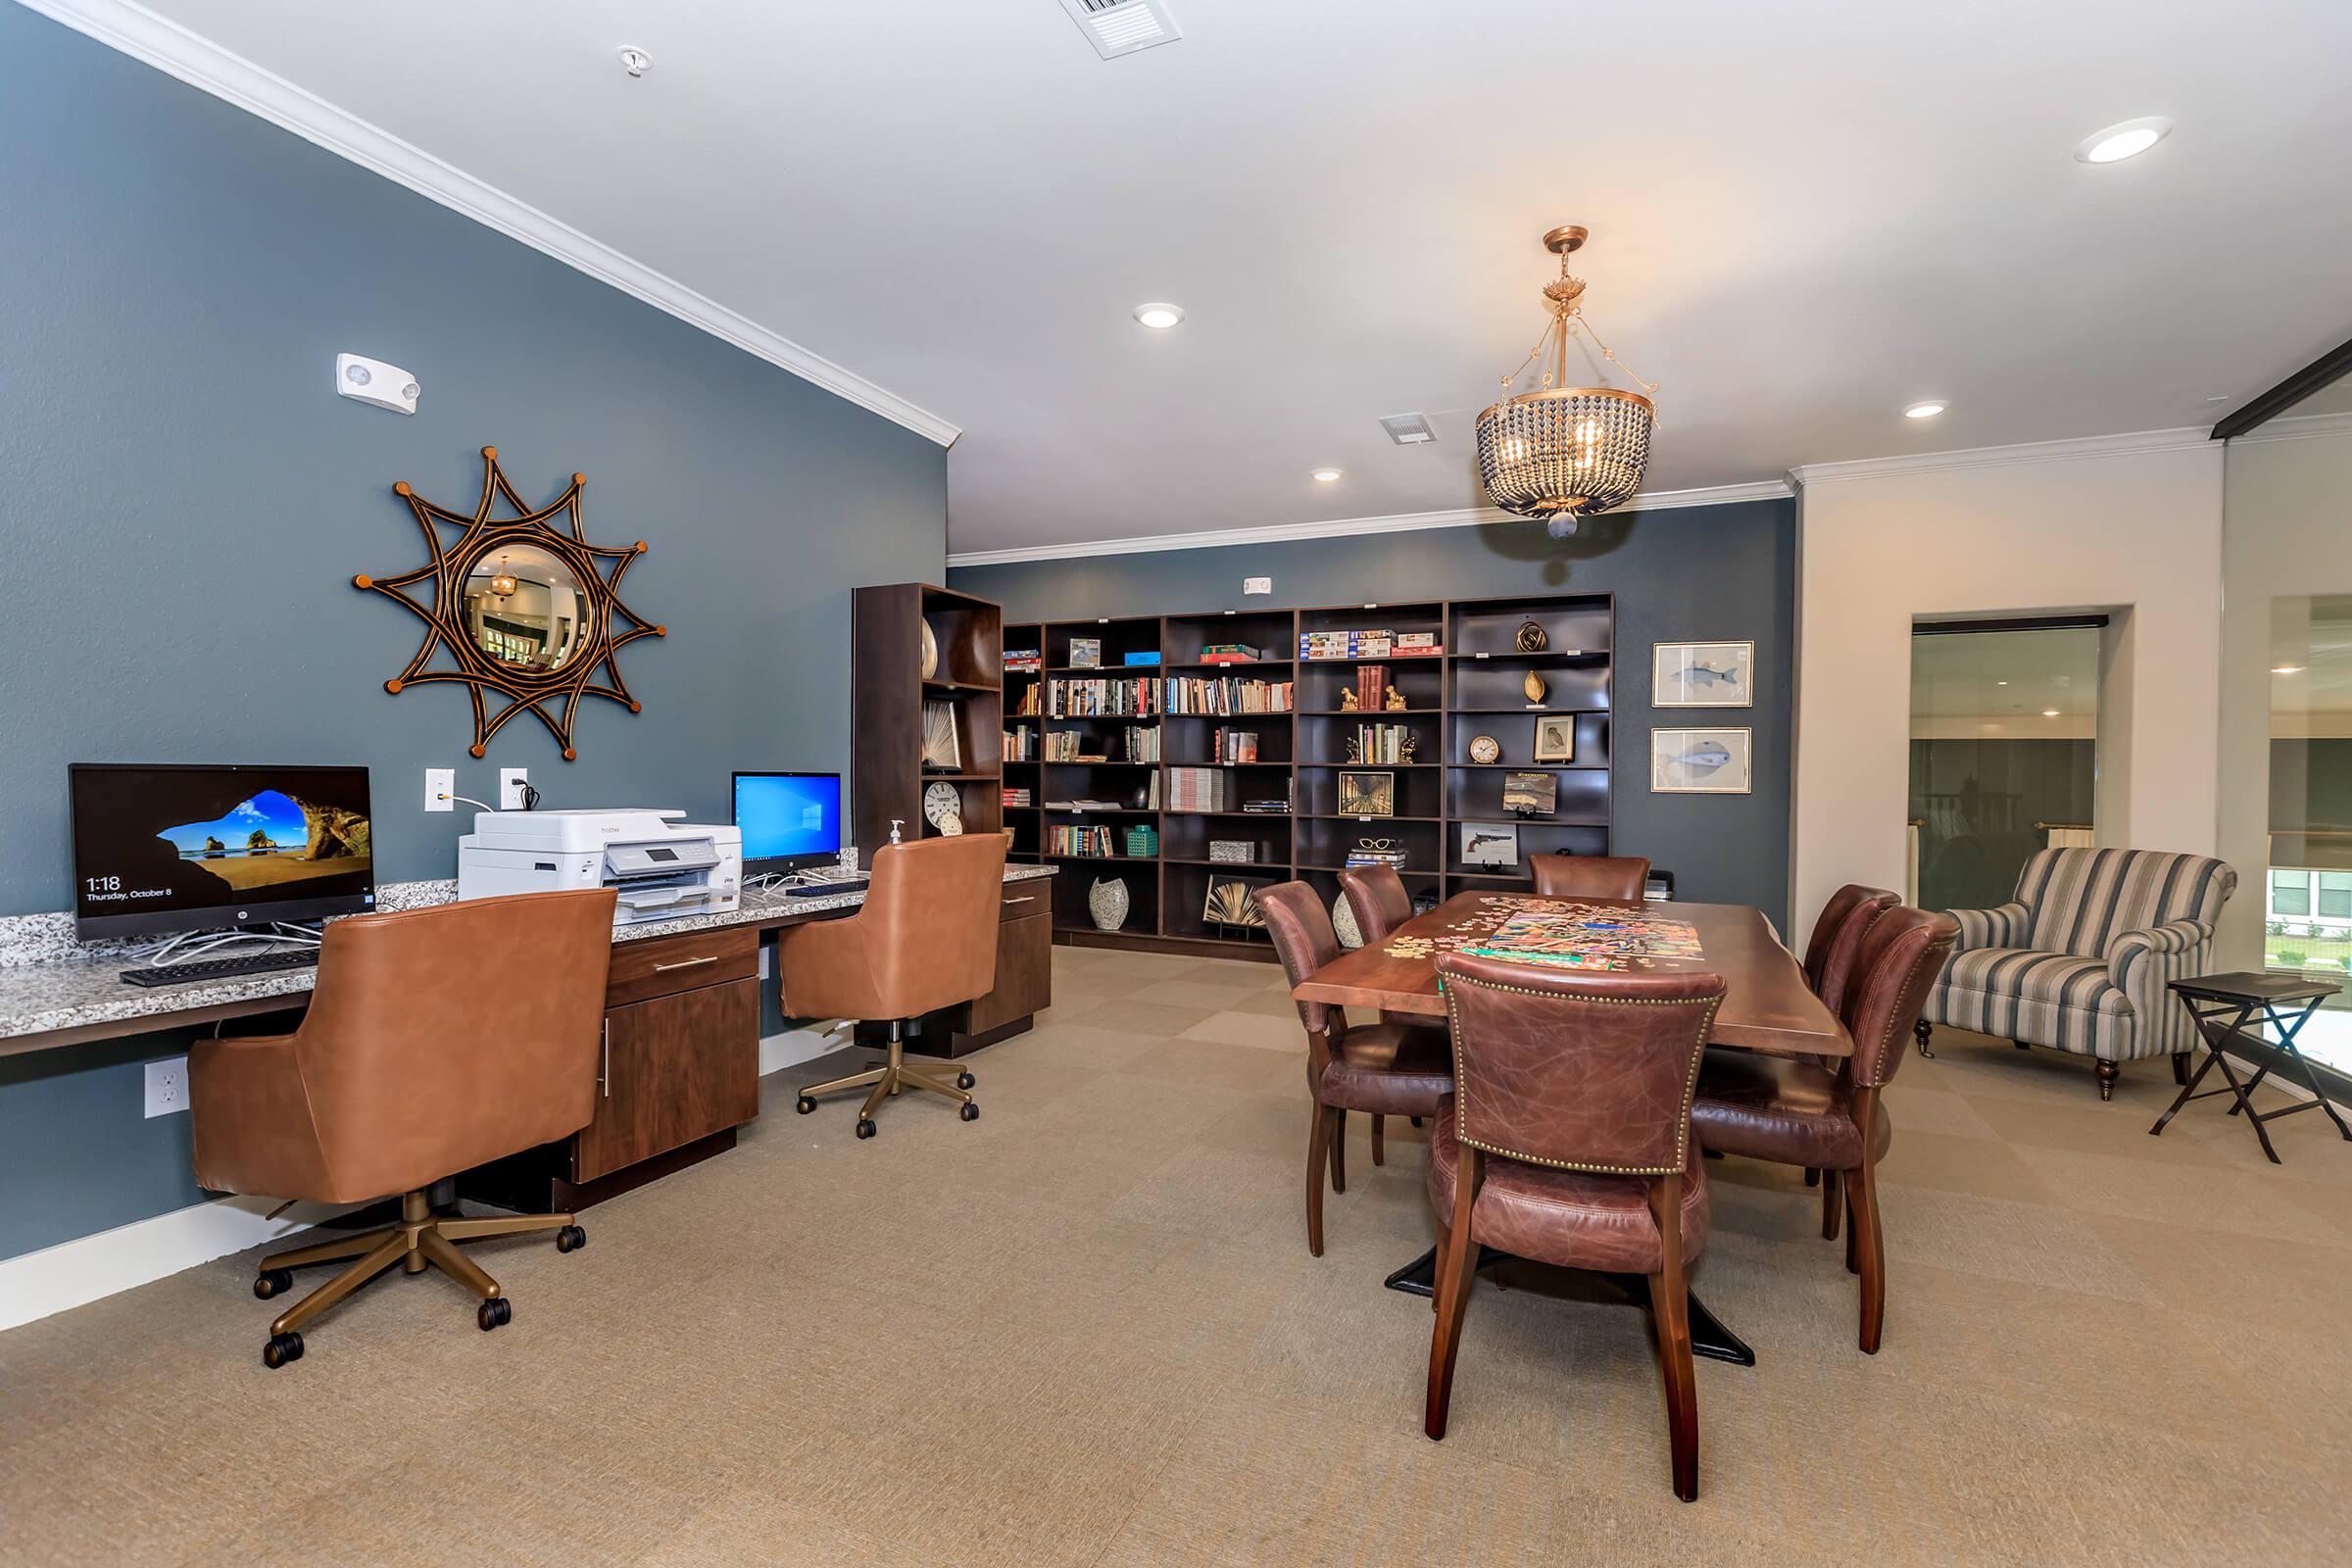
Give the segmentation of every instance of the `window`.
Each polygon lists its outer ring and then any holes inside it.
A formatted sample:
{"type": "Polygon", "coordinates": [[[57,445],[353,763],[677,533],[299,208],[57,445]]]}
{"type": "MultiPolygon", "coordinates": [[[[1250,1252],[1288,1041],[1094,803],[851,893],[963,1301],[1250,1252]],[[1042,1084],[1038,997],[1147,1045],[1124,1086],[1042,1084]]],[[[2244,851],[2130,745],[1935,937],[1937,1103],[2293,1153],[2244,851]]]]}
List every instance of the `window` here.
{"type": "Polygon", "coordinates": [[[2271,876],[2271,911],[2277,916],[2309,916],[2311,909],[2310,874],[2302,871],[2274,871],[2271,876]]]}
{"type": "Polygon", "coordinates": [[[2352,918],[2352,873],[2324,871],[2319,874],[2318,912],[2324,918],[2343,919],[2352,918]]]}

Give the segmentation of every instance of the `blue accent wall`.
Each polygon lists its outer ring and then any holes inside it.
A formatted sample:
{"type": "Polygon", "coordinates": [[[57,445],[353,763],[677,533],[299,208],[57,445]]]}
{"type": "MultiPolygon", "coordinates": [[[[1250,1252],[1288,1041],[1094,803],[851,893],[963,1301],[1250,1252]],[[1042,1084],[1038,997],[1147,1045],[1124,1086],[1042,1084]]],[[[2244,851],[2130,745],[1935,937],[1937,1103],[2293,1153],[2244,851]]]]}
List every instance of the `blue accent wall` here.
{"type": "Polygon", "coordinates": [[[1682,899],[1755,905],[1787,932],[1795,540],[1793,501],[1775,500],[1607,515],[1589,520],[1575,539],[1554,541],[1534,521],[953,568],[951,586],[1003,603],[1006,622],[1439,599],[1608,592],[1615,596],[1618,640],[1613,674],[1613,849],[1674,871],[1682,899]],[[1651,794],[1647,779],[1649,729],[1740,724],[1752,728],[1756,787],[1746,796],[1651,794]],[[1755,641],[1758,701],[1748,710],[1650,709],[1652,643],[1685,640],[1755,641]],[[1271,574],[1271,598],[1244,597],[1243,579],[1271,574]]]}
{"type": "MultiPolygon", "coordinates": [[[[378,877],[448,877],[470,812],[424,813],[422,768],[456,766],[459,794],[493,799],[500,765],[526,765],[547,806],[659,805],[724,821],[731,768],[848,769],[850,589],[863,583],[936,579],[945,566],[946,451],[929,441],[282,130],[17,6],[0,5],[0,51],[11,63],[0,115],[0,915],[69,906],[66,767],[74,760],[364,762],[372,771],[378,877]],[[571,764],[528,715],[509,723],[477,762],[464,688],[381,689],[417,648],[421,622],[350,579],[422,565],[423,547],[392,482],[466,511],[478,495],[488,444],[526,500],[552,499],[580,470],[591,540],[651,545],[625,584],[631,604],[670,631],[620,656],[642,714],[594,699],[581,707],[571,764]],[[389,360],[419,376],[420,413],[408,418],[332,395],[338,350],[389,360]]],[[[139,1060],[184,1051],[185,1039],[160,1035],[0,1062],[0,1258],[192,1202],[185,1116],[142,1120],[139,1060]]]]}

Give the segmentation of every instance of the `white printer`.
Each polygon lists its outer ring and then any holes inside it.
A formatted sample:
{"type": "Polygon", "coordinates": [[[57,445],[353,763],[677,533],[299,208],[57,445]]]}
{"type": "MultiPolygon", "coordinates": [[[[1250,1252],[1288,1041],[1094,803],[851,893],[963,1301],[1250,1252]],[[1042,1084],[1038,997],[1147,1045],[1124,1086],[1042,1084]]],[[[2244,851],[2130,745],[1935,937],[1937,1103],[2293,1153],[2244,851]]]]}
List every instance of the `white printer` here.
{"type": "Polygon", "coordinates": [[[605,886],[617,889],[616,924],[726,912],[738,908],[741,883],[741,833],[737,827],[685,823],[682,811],[642,809],[553,809],[477,812],[473,831],[459,840],[459,899],[605,886]]]}

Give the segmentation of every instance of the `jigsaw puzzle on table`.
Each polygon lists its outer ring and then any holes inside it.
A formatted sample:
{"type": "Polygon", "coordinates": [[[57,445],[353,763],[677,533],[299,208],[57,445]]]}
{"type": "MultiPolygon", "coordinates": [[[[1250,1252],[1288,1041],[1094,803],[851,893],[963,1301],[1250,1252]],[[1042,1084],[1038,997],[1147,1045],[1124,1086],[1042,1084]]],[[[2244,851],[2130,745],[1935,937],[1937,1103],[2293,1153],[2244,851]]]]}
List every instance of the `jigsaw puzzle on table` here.
{"type": "Polygon", "coordinates": [[[1658,959],[1696,959],[1704,956],[1693,926],[1687,923],[1593,906],[1556,905],[1546,908],[1528,908],[1512,915],[1485,939],[1462,947],[1464,953],[1517,962],[1574,969],[1618,971],[1650,966],[1658,959]]]}

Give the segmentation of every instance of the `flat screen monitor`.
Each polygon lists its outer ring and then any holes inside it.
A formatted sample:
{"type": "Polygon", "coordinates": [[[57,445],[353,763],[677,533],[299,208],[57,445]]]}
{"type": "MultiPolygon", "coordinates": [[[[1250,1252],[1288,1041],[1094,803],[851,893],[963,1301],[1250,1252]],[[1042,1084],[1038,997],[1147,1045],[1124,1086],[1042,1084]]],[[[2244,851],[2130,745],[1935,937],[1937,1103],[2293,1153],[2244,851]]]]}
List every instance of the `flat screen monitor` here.
{"type": "Polygon", "coordinates": [[[748,875],[835,861],[841,847],[841,782],[838,773],[738,772],[733,774],[732,821],[742,832],[742,856],[748,875]]]}
{"type": "Polygon", "coordinates": [[[76,931],[84,939],[184,931],[366,912],[375,907],[368,775],[365,767],[141,764],[74,764],[69,767],[76,931]]]}

